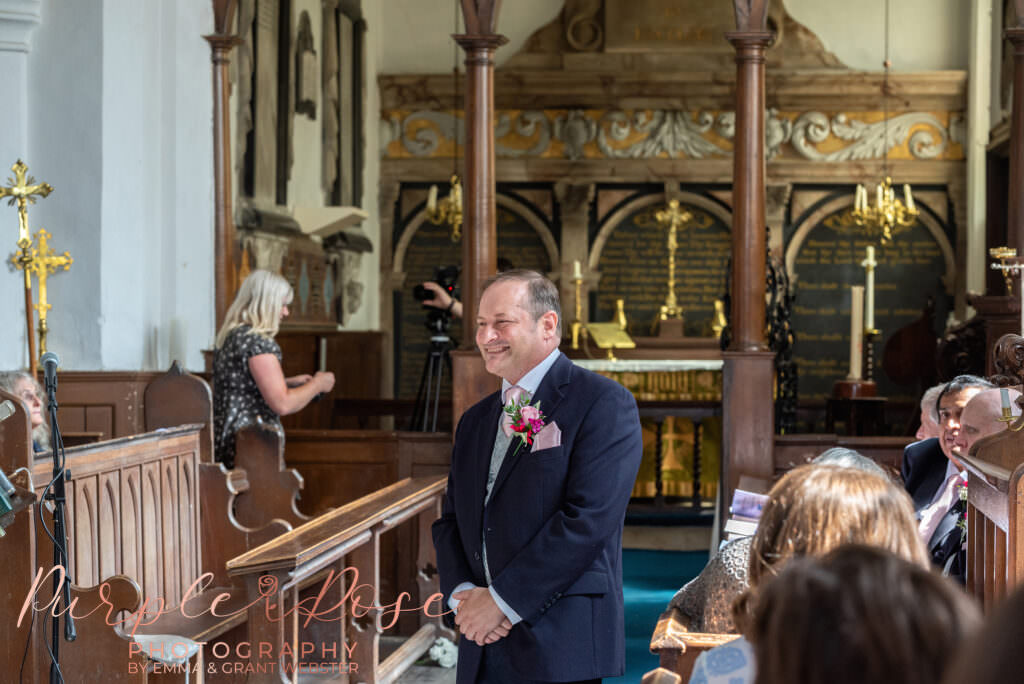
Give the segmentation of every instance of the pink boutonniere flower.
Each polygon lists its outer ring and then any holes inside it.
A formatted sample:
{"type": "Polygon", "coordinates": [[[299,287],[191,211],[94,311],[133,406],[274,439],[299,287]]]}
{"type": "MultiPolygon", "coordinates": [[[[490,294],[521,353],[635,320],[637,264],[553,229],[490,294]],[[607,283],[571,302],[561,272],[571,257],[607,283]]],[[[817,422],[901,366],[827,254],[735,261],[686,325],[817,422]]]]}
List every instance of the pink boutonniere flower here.
{"type": "Polygon", "coordinates": [[[510,426],[514,436],[521,440],[516,451],[524,445],[532,445],[534,437],[544,426],[544,415],[540,409],[540,401],[533,405],[529,404],[530,396],[525,393],[513,404],[503,408],[510,421],[510,426]]]}

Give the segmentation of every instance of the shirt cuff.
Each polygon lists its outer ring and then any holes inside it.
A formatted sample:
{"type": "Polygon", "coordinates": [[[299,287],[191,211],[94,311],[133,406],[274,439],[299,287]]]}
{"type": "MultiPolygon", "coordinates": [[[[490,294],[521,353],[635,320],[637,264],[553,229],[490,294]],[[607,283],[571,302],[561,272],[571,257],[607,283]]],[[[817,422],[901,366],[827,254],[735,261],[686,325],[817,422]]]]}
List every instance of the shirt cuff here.
{"type": "Polygon", "coordinates": [[[522,619],[515,610],[510,607],[498,594],[492,586],[488,586],[488,590],[497,605],[513,625],[514,625],[522,621],[522,619]]]}
{"type": "Polygon", "coordinates": [[[464,582],[456,586],[449,598],[448,605],[457,615],[457,608],[460,602],[460,601],[454,598],[454,594],[478,587],[470,582],[464,582]]]}

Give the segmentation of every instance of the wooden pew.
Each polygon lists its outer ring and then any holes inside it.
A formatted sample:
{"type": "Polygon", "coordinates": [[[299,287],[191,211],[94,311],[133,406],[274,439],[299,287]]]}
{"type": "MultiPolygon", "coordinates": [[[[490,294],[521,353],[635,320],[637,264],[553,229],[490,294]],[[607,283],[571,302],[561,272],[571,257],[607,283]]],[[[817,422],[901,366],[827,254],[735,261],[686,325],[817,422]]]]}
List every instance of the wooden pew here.
{"type": "Polygon", "coordinates": [[[649,649],[659,657],[659,667],[646,673],[642,680],[642,684],[686,684],[689,680],[696,660],[700,653],[738,638],[739,634],[723,634],[692,632],[687,628],[685,616],[677,609],[671,608],[662,614],[655,628],[649,649]]]}
{"type": "Polygon", "coordinates": [[[1024,434],[1018,432],[1024,425],[1024,419],[1018,419],[1010,429],[977,441],[963,460],[968,470],[967,535],[967,590],[980,600],[987,612],[1024,580],[1024,434]]]}
{"type": "Polygon", "coordinates": [[[272,644],[268,654],[251,650],[249,683],[280,682],[282,669],[313,666],[327,660],[341,662],[344,669],[330,673],[349,672],[368,684],[392,682],[430,646],[438,635],[453,636],[441,623],[441,602],[430,527],[440,514],[446,476],[406,479],[340,507],[228,562],[228,573],[244,579],[248,590],[248,623],[251,642],[272,644]],[[407,521],[415,521],[418,555],[418,595],[402,607],[424,606],[419,615],[419,630],[386,659],[380,661],[379,640],[395,612],[360,611],[378,599],[385,606],[402,598],[378,595],[381,562],[380,543],[381,535],[407,521]],[[315,596],[334,591],[324,605],[332,607],[319,616],[329,627],[337,656],[328,658],[319,653],[302,655],[306,622],[298,609],[300,601],[307,611],[317,611],[318,605],[300,594],[302,587],[312,587],[315,596]]]}

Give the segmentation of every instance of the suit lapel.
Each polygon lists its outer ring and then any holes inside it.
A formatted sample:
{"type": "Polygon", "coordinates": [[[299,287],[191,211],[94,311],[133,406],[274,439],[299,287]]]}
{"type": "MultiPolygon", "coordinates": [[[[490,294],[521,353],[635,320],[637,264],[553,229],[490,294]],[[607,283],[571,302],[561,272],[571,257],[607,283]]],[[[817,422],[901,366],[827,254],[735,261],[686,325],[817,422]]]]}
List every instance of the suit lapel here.
{"type": "MultiPolygon", "coordinates": [[[[535,395],[531,397],[530,404],[536,404],[539,400],[541,410],[544,415],[544,423],[548,424],[553,420],[558,406],[566,394],[562,390],[569,382],[573,364],[564,354],[560,355],[543,379],[535,395]]],[[[495,481],[492,491],[490,502],[495,500],[495,495],[523,455],[529,451],[530,447],[522,442],[521,438],[513,437],[495,481]]]]}

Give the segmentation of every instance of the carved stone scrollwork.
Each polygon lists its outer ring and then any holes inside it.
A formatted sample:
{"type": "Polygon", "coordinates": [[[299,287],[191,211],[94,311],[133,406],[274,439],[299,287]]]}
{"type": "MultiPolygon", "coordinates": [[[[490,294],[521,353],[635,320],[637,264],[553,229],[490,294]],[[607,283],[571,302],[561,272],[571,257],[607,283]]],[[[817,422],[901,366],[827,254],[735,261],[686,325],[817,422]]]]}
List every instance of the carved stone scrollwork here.
{"type": "Polygon", "coordinates": [[[597,51],[602,47],[604,37],[599,15],[602,8],[602,0],[567,0],[564,10],[565,39],[573,49],[582,52],[592,52],[597,51]]]}
{"type": "Polygon", "coordinates": [[[998,386],[1007,386],[1024,384],[1024,337],[1014,334],[1006,334],[999,338],[995,345],[993,359],[994,375],[989,379],[998,386]]]}
{"type": "Polygon", "coordinates": [[[909,136],[907,145],[911,155],[917,159],[936,159],[948,148],[950,136],[944,125],[935,116],[925,113],[908,113],[890,118],[887,127],[884,121],[871,123],[850,119],[844,114],[839,114],[830,120],[823,112],[808,112],[801,115],[793,125],[792,144],[798,153],[810,160],[831,162],[881,158],[885,151],[899,144],[909,136]],[[814,146],[827,140],[831,135],[854,144],[829,153],[822,153],[814,146]]]}
{"type": "Polygon", "coordinates": [[[568,159],[577,160],[583,157],[585,145],[594,140],[597,134],[597,123],[587,118],[583,110],[570,110],[564,115],[557,118],[554,125],[554,137],[565,144],[565,155],[568,159]]]}
{"type": "Polygon", "coordinates": [[[637,111],[631,116],[621,111],[610,112],[603,118],[608,126],[601,126],[597,136],[597,144],[602,153],[609,158],[652,158],[664,153],[673,158],[684,154],[689,157],[698,159],[710,156],[728,156],[729,152],[713,142],[704,138],[703,134],[711,130],[716,118],[709,112],[688,112],[659,110],[654,112],[637,111]],[[646,134],[644,139],[625,148],[614,147],[612,143],[624,141],[635,132],[646,134]]]}

